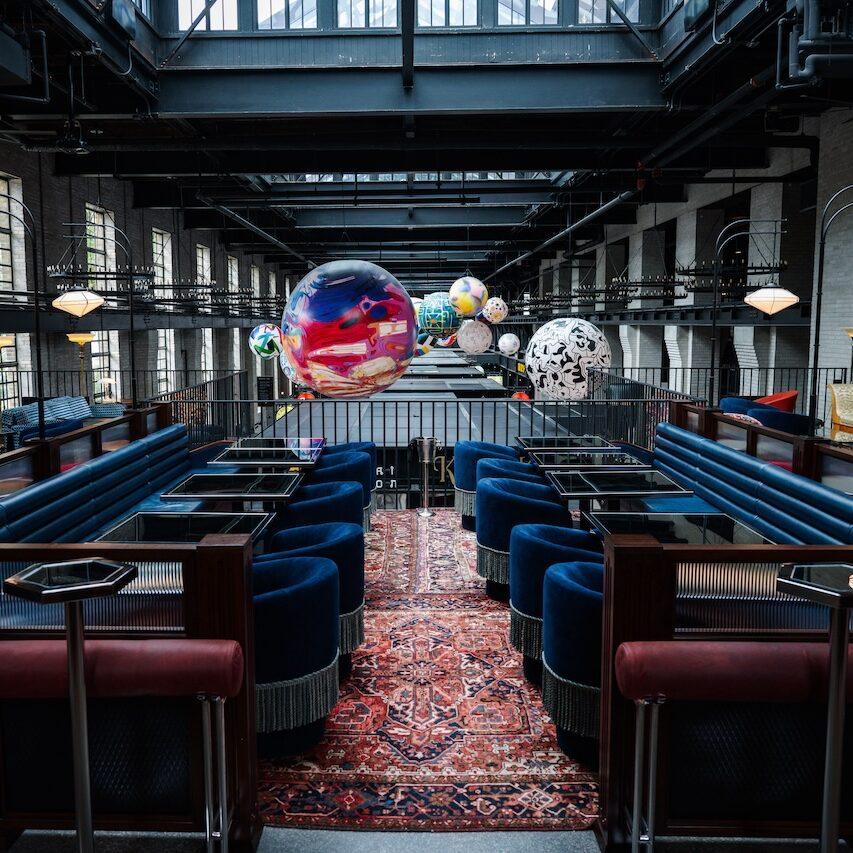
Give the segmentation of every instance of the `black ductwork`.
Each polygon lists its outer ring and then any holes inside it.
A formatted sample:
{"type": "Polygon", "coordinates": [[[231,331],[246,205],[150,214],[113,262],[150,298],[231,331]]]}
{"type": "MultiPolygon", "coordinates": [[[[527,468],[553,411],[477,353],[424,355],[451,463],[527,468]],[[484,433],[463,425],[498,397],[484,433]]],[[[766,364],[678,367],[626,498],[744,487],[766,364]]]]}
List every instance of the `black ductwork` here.
{"type": "Polygon", "coordinates": [[[796,0],[788,15],[780,19],[778,27],[776,89],[783,90],[817,85],[824,79],[853,79],[853,20],[851,16],[849,2],[840,3],[835,0],[796,0]],[[787,53],[787,74],[783,70],[787,53]]]}

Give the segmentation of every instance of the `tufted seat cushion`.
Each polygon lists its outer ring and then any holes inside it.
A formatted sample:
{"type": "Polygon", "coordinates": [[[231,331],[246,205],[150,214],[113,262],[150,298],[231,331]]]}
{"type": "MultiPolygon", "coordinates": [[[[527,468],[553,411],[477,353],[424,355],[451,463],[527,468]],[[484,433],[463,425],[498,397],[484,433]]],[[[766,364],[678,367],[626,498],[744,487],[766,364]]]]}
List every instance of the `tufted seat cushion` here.
{"type": "Polygon", "coordinates": [[[547,485],[546,481],[538,469],[531,464],[505,458],[484,458],[477,461],[476,472],[476,478],[477,482],[485,478],[506,478],[547,485]]]}
{"type": "MultiPolygon", "coordinates": [[[[824,702],[828,693],[829,648],[825,643],[686,641],[638,641],[622,644],[617,651],[615,665],[617,681],[624,696],[633,700],[660,699],[707,702],[824,702]]],[[[853,699],[853,682],[847,681],[847,699],[853,699]]],[[[853,659],[853,649],[848,649],[848,669],[853,659]]]]}
{"type": "Polygon", "coordinates": [[[655,445],[654,466],[685,486],[694,490],[695,496],[718,511],[732,515],[777,543],[798,544],[853,544],[853,497],[787,470],[769,461],[750,456],[670,424],[658,425],[655,445]]]}
{"type": "MultiPolygon", "coordinates": [[[[228,698],[238,694],[243,681],[243,654],[239,644],[232,640],[204,639],[98,640],[87,639],[85,643],[85,668],[87,692],[90,697],[179,696],[207,695],[228,698]]],[[[64,640],[11,640],[3,642],[0,660],[0,699],[20,698],[35,699],[67,698],[69,690],[67,648],[64,640]]]]}
{"type": "Polygon", "coordinates": [[[253,583],[255,621],[257,724],[261,751],[268,755],[289,751],[286,733],[313,724],[327,715],[338,699],[339,584],[337,567],[332,560],[320,557],[288,557],[254,564],[253,583]]]}
{"type": "Polygon", "coordinates": [[[507,446],[489,442],[475,441],[463,441],[455,443],[453,464],[455,493],[455,509],[461,516],[462,527],[474,531],[476,510],[475,497],[477,478],[476,467],[479,460],[499,458],[511,460],[518,460],[517,450],[507,446]]]}
{"type": "Polygon", "coordinates": [[[510,638],[513,645],[526,656],[540,661],[542,642],[542,599],[545,573],[552,564],[567,562],[602,562],[600,538],[595,534],[567,527],[538,524],[523,524],[513,527],[510,538],[509,575],[510,599],[510,638]]]}
{"type": "Polygon", "coordinates": [[[304,485],[298,489],[285,511],[277,515],[277,522],[281,528],[289,528],[333,522],[344,522],[363,526],[363,489],[359,482],[329,482],[304,485]]]}
{"type": "Polygon", "coordinates": [[[571,516],[550,487],[543,484],[504,478],[485,478],[478,483],[476,495],[477,519],[477,572],[489,581],[504,585],[509,584],[509,563],[510,537],[513,527],[518,524],[541,523],[570,527],[572,522],[571,516]]]}
{"type": "Polygon", "coordinates": [[[552,565],[546,572],[543,587],[543,675],[542,688],[543,704],[558,728],[558,742],[567,753],[591,765],[597,761],[597,740],[599,731],[601,650],[603,586],[603,566],[596,562],[571,562],[552,565]]]}
{"type": "MultiPolygon", "coordinates": [[[[143,508],[177,511],[183,506],[160,503],[159,496],[168,486],[181,480],[192,467],[185,426],[176,424],[111,452],[87,461],[63,473],[49,478],[0,499],[0,542],[46,542],[87,541],[131,512],[143,508]]],[[[193,502],[188,508],[195,509],[199,505],[193,502]]]]}
{"type": "Polygon", "coordinates": [[[321,557],[333,560],[338,570],[340,609],[340,654],[349,654],[364,641],[364,532],[360,525],[348,523],[323,523],[283,530],[274,535],[269,546],[269,553],[255,557],[255,566],[288,557],[321,557]]]}

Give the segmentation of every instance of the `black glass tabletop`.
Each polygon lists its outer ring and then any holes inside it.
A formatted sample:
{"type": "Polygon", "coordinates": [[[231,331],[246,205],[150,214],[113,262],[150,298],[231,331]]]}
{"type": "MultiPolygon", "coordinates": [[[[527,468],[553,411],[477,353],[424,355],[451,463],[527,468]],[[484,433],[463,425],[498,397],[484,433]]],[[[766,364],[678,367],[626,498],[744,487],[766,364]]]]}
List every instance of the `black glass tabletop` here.
{"type": "Polygon", "coordinates": [[[853,606],[853,565],[840,563],[816,564],[783,564],[778,573],[777,590],[831,607],[848,609],[853,606]]]}
{"type": "Polygon", "coordinates": [[[4,580],[4,590],[7,594],[44,603],[57,603],[83,600],[115,594],[137,577],[138,571],[135,565],[113,562],[98,557],[64,562],[35,564],[4,580]]]}
{"type": "Polygon", "coordinates": [[[270,436],[253,436],[240,439],[234,443],[231,447],[243,449],[272,448],[281,448],[298,451],[307,451],[322,450],[326,445],[326,439],[322,437],[292,437],[270,436]]]}
{"type": "Polygon", "coordinates": [[[190,476],[161,497],[165,500],[174,500],[191,498],[210,499],[276,500],[292,496],[303,480],[303,475],[296,473],[198,473],[190,476]]]}
{"type": "Polygon", "coordinates": [[[322,452],[322,448],[313,448],[301,449],[286,447],[251,447],[233,446],[228,448],[208,464],[215,465],[240,465],[259,467],[313,467],[322,452]]]}
{"type": "Polygon", "coordinates": [[[533,463],[542,468],[585,469],[639,467],[648,469],[650,466],[629,453],[621,450],[613,450],[606,448],[593,449],[580,449],[553,451],[529,451],[529,457],[533,463]]]}
{"type": "Polygon", "coordinates": [[[691,493],[659,471],[626,469],[617,471],[549,471],[545,472],[548,479],[561,496],[568,498],[599,497],[637,497],[653,495],[683,495],[691,493]]]}
{"type": "Polygon", "coordinates": [[[525,450],[559,450],[583,448],[590,448],[609,447],[613,444],[600,436],[587,434],[580,435],[534,436],[530,435],[516,436],[516,443],[525,450]]]}
{"type": "Polygon", "coordinates": [[[590,523],[603,534],[623,535],[630,534],[646,534],[654,537],[664,544],[716,545],[774,544],[743,523],[723,513],[703,514],[620,512],[595,512],[589,514],[590,523]]]}
{"type": "Polygon", "coordinates": [[[193,512],[139,512],[119,523],[99,537],[97,541],[167,543],[191,543],[200,541],[209,534],[248,534],[255,540],[260,537],[274,516],[272,513],[254,512],[235,513],[193,512]]]}

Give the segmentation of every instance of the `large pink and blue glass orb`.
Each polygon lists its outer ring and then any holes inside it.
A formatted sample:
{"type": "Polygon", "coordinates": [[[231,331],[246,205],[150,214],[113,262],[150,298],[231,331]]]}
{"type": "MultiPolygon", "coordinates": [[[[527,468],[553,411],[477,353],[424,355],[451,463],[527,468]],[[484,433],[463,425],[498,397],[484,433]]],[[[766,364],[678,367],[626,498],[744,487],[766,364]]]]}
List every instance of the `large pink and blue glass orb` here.
{"type": "Polygon", "coordinates": [[[404,372],[414,355],[417,330],[413,305],[406,291],[392,275],[377,265],[362,261],[335,261],[315,268],[301,280],[292,293],[283,315],[284,349],[299,382],[328,397],[359,397],[374,394],[391,385],[404,372]]]}

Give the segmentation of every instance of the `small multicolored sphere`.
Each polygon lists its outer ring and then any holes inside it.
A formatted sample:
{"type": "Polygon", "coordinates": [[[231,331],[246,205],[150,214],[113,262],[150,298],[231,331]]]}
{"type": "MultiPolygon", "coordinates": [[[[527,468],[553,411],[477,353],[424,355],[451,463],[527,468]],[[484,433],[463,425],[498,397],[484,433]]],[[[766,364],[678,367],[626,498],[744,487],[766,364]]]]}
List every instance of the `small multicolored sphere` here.
{"type": "Polygon", "coordinates": [[[515,334],[509,333],[505,333],[498,339],[498,348],[501,353],[506,356],[511,356],[516,354],[520,348],[520,340],[515,334]]]}
{"type": "Polygon", "coordinates": [[[416,321],[419,325],[419,313],[424,300],[419,297],[411,297],[411,300],[413,307],[415,313],[416,321]]]}
{"type": "Polygon", "coordinates": [[[273,324],[265,323],[257,326],[249,333],[248,343],[250,350],[257,356],[264,360],[273,359],[283,351],[283,335],[281,329],[273,324]]]}
{"type": "Polygon", "coordinates": [[[422,333],[418,335],[415,347],[415,357],[423,356],[431,352],[436,342],[435,337],[427,333],[422,333]]]}
{"type": "Polygon", "coordinates": [[[501,323],[507,317],[509,309],[504,300],[499,297],[490,297],[483,306],[481,314],[483,319],[490,323],[495,324],[501,323]]]}
{"type": "Polygon", "coordinates": [[[453,347],[457,342],[457,334],[452,334],[440,339],[436,342],[437,346],[444,347],[453,347]]]}
{"type": "Polygon", "coordinates": [[[578,318],[558,318],[547,323],[537,330],[528,344],[525,358],[527,375],[536,391],[536,399],[580,400],[588,396],[589,368],[610,368],[612,358],[610,346],[603,332],[588,321],[578,318]]]}
{"type": "Polygon", "coordinates": [[[488,300],[488,292],[486,286],[479,280],[471,276],[463,276],[455,281],[451,287],[449,293],[450,301],[457,313],[463,317],[473,317],[484,305],[488,300]]]}
{"type": "Polygon", "coordinates": [[[283,315],[284,349],[296,374],[296,381],[330,397],[360,397],[376,393],[388,387],[402,375],[414,355],[416,339],[416,320],[411,300],[407,292],[390,273],[369,261],[332,261],[314,269],[300,281],[292,293],[283,315]]]}
{"type": "Polygon", "coordinates": [[[296,383],[297,381],[296,372],[293,366],[290,363],[286,351],[282,351],[279,356],[279,363],[282,370],[285,375],[291,382],[296,383]]]}
{"type": "Polygon", "coordinates": [[[419,332],[424,332],[439,337],[445,337],[456,331],[460,324],[460,319],[450,302],[448,293],[436,293],[428,295],[424,300],[418,313],[418,326],[419,332]]]}
{"type": "Polygon", "coordinates": [[[487,351],[492,343],[492,330],[489,325],[477,320],[469,320],[463,323],[457,335],[458,346],[467,354],[479,354],[487,351]]]}

